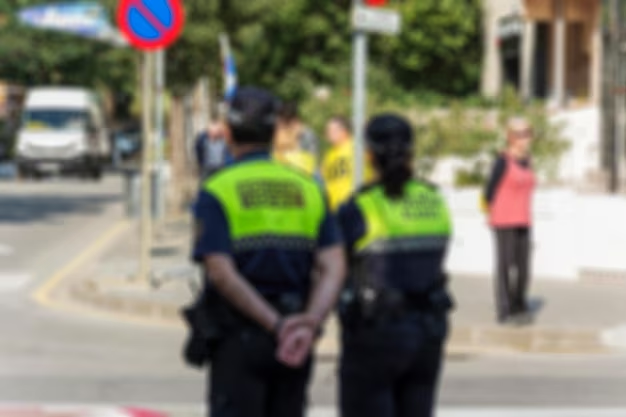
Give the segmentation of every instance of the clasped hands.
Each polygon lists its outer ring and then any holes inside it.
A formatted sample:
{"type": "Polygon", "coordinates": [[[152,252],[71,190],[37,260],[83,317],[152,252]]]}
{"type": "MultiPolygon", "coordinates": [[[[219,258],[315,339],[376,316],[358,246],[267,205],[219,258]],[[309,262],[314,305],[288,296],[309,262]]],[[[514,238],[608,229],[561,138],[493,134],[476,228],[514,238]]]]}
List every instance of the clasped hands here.
{"type": "Polygon", "coordinates": [[[278,343],[277,353],[276,351],[277,358],[280,362],[290,367],[295,368],[301,367],[306,361],[310,354],[316,338],[319,327],[319,321],[307,314],[295,314],[287,317],[279,321],[275,330],[278,343]]]}

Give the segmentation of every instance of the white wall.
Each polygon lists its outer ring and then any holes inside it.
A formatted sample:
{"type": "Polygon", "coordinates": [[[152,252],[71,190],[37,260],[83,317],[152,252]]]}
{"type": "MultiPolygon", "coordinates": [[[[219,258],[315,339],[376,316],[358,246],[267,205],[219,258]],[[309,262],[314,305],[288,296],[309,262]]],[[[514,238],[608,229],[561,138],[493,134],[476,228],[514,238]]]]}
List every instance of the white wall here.
{"type": "MultiPolygon", "coordinates": [[[[622,221],[626,213],[626,197],[579,195],[566,189],[541,190],[536,194],[533,209],[534,219],[533,244],[533,276],[538,279],[577,280],[582,270],[595,270],[626,273],[626,221],[622,221]]],[[[493,237],[485,216],[479,210],[479,190],[456,190],[449,188],[443,190],[451,210],[454,221],[454,236],[447,262],[449,273],[460,275],[468,275],[491,276],[494,268],[494,254],[493,237]]]]}
{"type": "Polygon", "coordinates": [[[582,109],[566,111],[558,114],[552,118],[553,122],[563,126],[563,137],[569,142],[570,146],[569,150],[563,156],[559,169],[559,179],[572,183],[578,183],[585,180],[587,173],[599,170],[600,166],[601,122],[601,115],[599,107],[591,107],[582,109]]]}

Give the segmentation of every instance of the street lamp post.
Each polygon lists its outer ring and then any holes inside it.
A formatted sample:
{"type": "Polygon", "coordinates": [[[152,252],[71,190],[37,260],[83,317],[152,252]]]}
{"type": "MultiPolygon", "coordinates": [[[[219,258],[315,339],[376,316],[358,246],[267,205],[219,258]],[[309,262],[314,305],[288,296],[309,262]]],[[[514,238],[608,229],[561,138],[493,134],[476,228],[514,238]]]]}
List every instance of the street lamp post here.
{"type": "MultiPolygon", "coordinates": [[[[360,29],[355,29],[353,36],[353,124],[354,137],[353,139],[354,153],[354,180],[353,187],[355,191],[362,185],[364,178],[364,130],[366,106],[367,64],[368,42],[368,34],[364,31],[360,29]]],[[[363,0],[354,0],[354,8],[363,5],[363,0]]]]}
{"type": "Polygon", "coordinates": [[[142,173],[142,198],[140,234],[140,262],[137,280],[140,285],[149,285],[151,281],[151,248],[152,226],[151,187],[151,179],[152,151],[153,147],[152,140],[153,136],[152,113],[153,94],[154,54],[150,52],[143,52],[142,109],[142,132],[143,136],[142,157],[142,165],[141,169],[142,173]]]}
{"type": "Polygon", "coordinates": [[[155,160],[156,173],[155,180],[157,183],[155,189],[155,212],[157,220],[163,218],[165,209],[164,164],[164,99],[165,77],[165,50],[161,49],[156,52],[155,79],[156,84],[155,117],[155,136],[154,140],[155,160]]]}

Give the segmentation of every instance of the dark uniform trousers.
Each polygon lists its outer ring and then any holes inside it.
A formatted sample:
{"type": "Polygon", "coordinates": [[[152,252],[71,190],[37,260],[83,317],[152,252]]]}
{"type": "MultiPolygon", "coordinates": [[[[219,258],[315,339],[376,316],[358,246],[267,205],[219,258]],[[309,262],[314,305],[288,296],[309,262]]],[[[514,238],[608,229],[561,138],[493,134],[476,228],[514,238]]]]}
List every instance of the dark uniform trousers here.
{"type": "Polygon", "coordinates": [[[529,228],[495,228],[496,239],[497,271],[496,295],[498,314],[498,319],[503,319],[512,314],[521,313],[527,309],[527,295],[529,284],[530,246],[530,237],[531,233],[529,228]]]}
{"type": "Polygon", "coordinates": [[[303,368],[293,369],[280,364],[276,359],[277,343],[274,336],[259,327],[251,325],[229,332],[216,348],[209,373],[209,416],[214,417],[304,417],[306,407],[306,394],[311,372],[311,359],[303,368]]]}
{"type": "Polygon", "coordinates": [[[436,399],[437,387],[441,367],[443,346],[447,333],[447,320],[444,315],[417,315],[385,324],[365,325],[343,330],[343,350],[340,367],[341,381],[341,417],[432,417],[436,399]]]}

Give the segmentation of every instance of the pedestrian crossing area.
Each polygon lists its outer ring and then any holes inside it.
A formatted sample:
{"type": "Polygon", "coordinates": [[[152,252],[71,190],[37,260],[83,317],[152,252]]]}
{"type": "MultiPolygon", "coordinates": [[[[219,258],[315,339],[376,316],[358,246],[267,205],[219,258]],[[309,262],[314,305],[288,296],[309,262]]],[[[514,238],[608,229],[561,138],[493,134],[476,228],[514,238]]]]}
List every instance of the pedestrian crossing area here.
{"type": "Polygon", "coordinates": [[[437,417],[626,417],[626,409],[533,409],[494,409],[445,409],[437,413],[437,417]]]}
{"type": "Polygon", "coordinates": [[[9,292],[14,292],[24,288],[28,285],[32,278],[29,274],[17,271],[4,271],[0,270],[0,293],[9,292]]]}
{"type": "Polygon", "coordinates": [[[10,256],[14,253],[14,249],[10,245],[0,242],[0,257],[6,257],[10,256]]]}
{"type": "MultiPolygon", "coordinates": [[[[626,417],[626,408],[622,409],[533,409],[508,408],[444,408],[436,412],[436,417],[626,417]]],[[[340,417],[336,410],[331,408],[319,408],[311,410],[308,417],[340,417]]]]}
{"type": "Polygon", "coordinates": [[[100,406],[96,407],[92,406],[66,405],[13,405],[0,407],[0,417],[170,417],[166,413],[154,411],[148,409],[132,408],[126,408],[110,406],[100,406]]]}
{"type": "Polygon", "coordinates": [[[9,269],[8,271],[6,268],[6,263],[10,261],[12,256],[15,254],[15,249],[10,245],[0,241],[0,293],[7,292],[13,292],[23,288],[28,284],[31,279],[29,274],[19,271],[9,269]]]}
{"type": "MultiPolygon", "coordinates": [[[[109,405],[9,405],[0,407],[0,417],[204,417],[208,414],[202,405],[181,406],[124,407],[109,405]]],[[[626,409],[604,409],[592,408],[560,409],[556,408],[540,409],[516,408],[466,408],[458,407],[452,408],[444,407],[436,413],[436,417],[626,417],[626,409]]],[[[307,417],[340,417],[335,407],[312,407],[309,411],[307,417]]]]}

